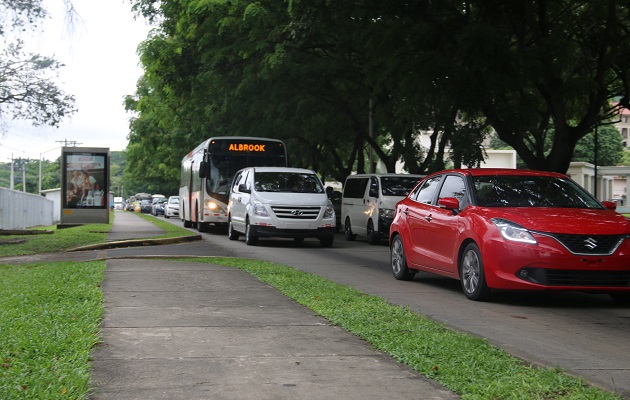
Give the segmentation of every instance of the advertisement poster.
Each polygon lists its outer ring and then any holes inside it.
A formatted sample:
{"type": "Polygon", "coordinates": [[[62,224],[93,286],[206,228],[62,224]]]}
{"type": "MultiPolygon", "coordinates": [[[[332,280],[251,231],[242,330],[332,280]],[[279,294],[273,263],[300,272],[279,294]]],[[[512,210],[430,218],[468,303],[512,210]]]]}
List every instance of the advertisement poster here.
{"type": "Polygon", "coordinates": [[[63,208],[103,209],[107,208],[108,199],[107,184],[107,169],[108,153],[74,153],[66,151],[63,155],[62,177],[65,190],[65,195],[63,201],[63,208]]]}

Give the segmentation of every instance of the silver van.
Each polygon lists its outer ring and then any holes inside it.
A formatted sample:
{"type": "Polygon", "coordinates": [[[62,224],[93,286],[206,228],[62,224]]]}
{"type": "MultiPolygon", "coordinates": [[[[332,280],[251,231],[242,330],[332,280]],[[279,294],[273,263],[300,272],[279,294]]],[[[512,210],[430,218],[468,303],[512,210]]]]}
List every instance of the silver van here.
{"type": "Polygon", "coordinates": [[[343,225],[346,240],[351,241],[355,240],[357,235],[364,236],[370,244],[377,244],[383,239],[387,239],[389,235],[389,229],[393,219],[396,203],[403,199],[425,175],[401,174],[357,174],[347,176],[343,190],[341,209],[341,220],[343,225]]]}
{"type": "Polygon", "coordinates": [[[318,238],[322,247],[329,247],[333,244],[335,232],[335,214],[333,206],[327,195],[320,179],[314,171],[307,169],[279,167],[248,167],[237,172],[232,183],[228,207],[228,236],[230,240],[237,240],[241,234],[245,236],[246,245],[255,245],[260,237],[279,237],[292,238],[297,242],[301,242],[307,237],[318,238]]]}

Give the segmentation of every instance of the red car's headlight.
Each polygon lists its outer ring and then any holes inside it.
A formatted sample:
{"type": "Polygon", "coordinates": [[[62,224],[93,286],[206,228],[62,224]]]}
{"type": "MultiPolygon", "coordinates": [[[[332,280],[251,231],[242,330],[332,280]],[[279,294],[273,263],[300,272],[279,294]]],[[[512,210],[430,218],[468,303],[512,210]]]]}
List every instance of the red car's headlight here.
{"type": "Polygon", "coordinates": [[[503,238],[507,240],[512,241],[531,244],[538,244],[534,237],[530,234],[528,230],[519,225],[508,220],[503,219],[499,218],[491,218],[490,220],[499,230],[503,238]]]}

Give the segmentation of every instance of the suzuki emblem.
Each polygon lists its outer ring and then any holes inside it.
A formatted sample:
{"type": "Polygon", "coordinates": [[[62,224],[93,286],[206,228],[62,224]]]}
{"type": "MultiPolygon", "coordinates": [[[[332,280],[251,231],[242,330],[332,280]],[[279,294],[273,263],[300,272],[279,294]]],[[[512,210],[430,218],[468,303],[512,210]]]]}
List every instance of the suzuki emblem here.
{"type": "Polygon", "coordinates": [[[583,241],[585,247],[591,250],[594,250],[597,246],[597,242],[595,239],[591,238],[588,238],[583,241]]]}

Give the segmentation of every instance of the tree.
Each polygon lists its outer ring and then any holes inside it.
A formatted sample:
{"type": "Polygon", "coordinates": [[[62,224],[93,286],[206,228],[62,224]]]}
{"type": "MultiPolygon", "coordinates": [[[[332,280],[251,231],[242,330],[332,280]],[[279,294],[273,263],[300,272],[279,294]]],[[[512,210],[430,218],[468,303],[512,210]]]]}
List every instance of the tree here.
{"type": "MultiPolygon", "coordinates": [[[[598,144],[597,166],[611,166],[620,165],[624,159],[624,153],[626,153],[620,133],[615,127],[609,124],[605,124],[597,128],[598,144]]],[[[578,141],[571,161],[574,162],[586,162],[595,164],[595,133],[593,131],[578,141]]],[[[496,134],[492,134],[490,144],[490,148],[497,149],[511,149],[511,147],[501,140],[496,134]]],[[[551,129],[551,135],[546,139],[544,150],[545,154],[549,153],[552,146],[553,131],[551,129]]],[[[517,164],[519,168],[527,168],[522,159],[518,157],[517,164]]]]}
{"type": "Polygon", "coordinates": [[[586,1],[576,0],[561,2],[546,0],[537,2],[497,1],[470,2],[465,13],[460,13],[464,28],[453,39],[459,39],[459,50],[457,56],[475,79],[470,79],[465,87],[479,97],[476,110],[481,111],[502,140],[514,148],[529,168],[566,172],[573,155],[576,144],[598,125],[612,117],[618,111],[609,101],[617,96],[622,97],[622,105],[627,107],[630,93],[629,13],[626,2],[607,0],[586,1]],[[551,140],[550,150],[545,152],[545,142],[551,140]]]}
{"type": "Polygon", "coordinates": [[[352,171],[367,171],[366,154],[371,150],[390,172],[402,160],[409,172],[422,173],[444,168],[444,156],[449,146],[453,165],[476,165],[484,156],[480,143],[492,127],[519,155],[529,168],[565,172],[578,142],[615,111],[608,101],[617,96],[627,105],[630,77],[630,24],[628,8],[612,0],[584,0],[524,2],[487,0],[427,2],[381,1],[268,0],[255,2],[188,0],[133,0],[135,9],[160,24],[153,37],[141,46],[145,75],[129,105],[136,114],[130,137],[129,167],[137,173],[146,174],[166,168],[180,168],[169,152],[180,155],[213,134],[276,137],[285,140],[294,165],[310,167],[341,180],[352,171]],[[431,142],[426,150],[419,146],[418,137],[429,131],[431,142]],[[146,164],[144,152],[163,155],[146,164]]]}
{"type": "MultiPolygon", "coordinates": [[[[618,130],[613,125],[604,125],[597,128],[597,142],[598,146],[597,157],[597,165],[602,166],[617,166],[623,159],[624,148],[622,138],[618,130]]],[[[595,164],[595,133],[594,131],[581,138],[576,145],[572,160],[573,161],[589,162],[595,164]]]]}
{"type": "MultiPolygon", "coordinates": [[[[59,70],[63,65],[51,57],[29,53],[25,51],[24,41],[20,39],[11,42],[3,41],[8,44],[0,50],[0,122],[6,123],[11,119],[29,120],[34,126],[48,125],[57,127],[62,119],[72,114],[76,111],[74,104],[74,97],[66,94],[57,86],[56,80],[59,70]]],[[[39,20],[43,19],[47,14],[42,4],[42,0],[0,0],[0,37],[5,37],[10,32],[16,33],[25,30],[28,25],[36,27],[39,20]]],[[[69,13],[73,12],[70,0],[65,0],[69,13]]]]}

